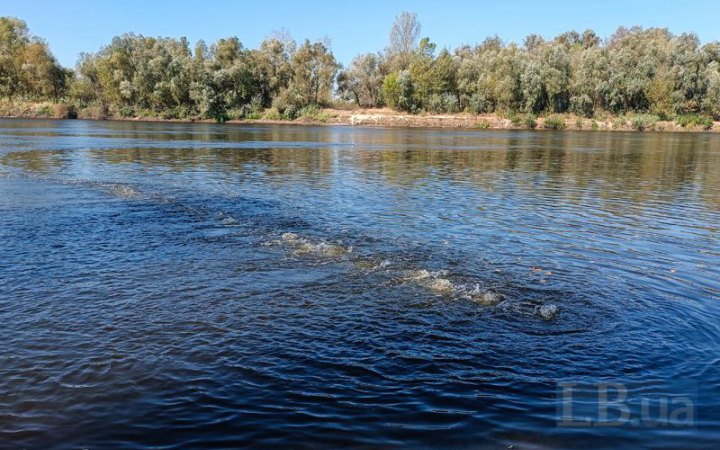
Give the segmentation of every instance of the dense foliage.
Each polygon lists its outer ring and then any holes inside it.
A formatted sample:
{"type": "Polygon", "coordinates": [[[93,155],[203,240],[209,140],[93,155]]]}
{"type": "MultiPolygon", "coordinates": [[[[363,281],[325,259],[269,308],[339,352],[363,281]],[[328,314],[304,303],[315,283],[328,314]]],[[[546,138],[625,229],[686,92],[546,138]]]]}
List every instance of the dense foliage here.
{"type": "Polygon", "coordinates": [[[0,17],[0,96],[9,98],[18,97],[37,99],[57,99],[65,95],[71,72],[62,68],[51,54],[46,43],[35,36],[31,35],[25,22],[14,18],[0,17]]]}
{"type": "Polygon", "coordinates": [[[648,120],[685,117],[684,122],[704,124],[711,117],[720,118],[720,41],[702,45],[695,34],[674,35],[666,29],[619,28],[612,36],[603,40],[592,31],[564,33],[548,41],[537,35],[529,35],[521,45],[491,37],[474,46],[464,45],[453,51],[438,48],[427,38],[420,38],[421,27],[414,13],[401,13],[393,24],[387,50],[357,56],[345,70],[337,63],[327,43],[306,41],[299,45],[285,37],[267,38],[257,49],[246,49],[237,37],[222,39],[209,46],[200,40],[192,49],[186,38],[155,38],[128,34],[117,37],[100,51],[81,55],[74,73],[59,66],[43,41],[31,35],[25,23],[15,18],[0,18],[0,98],[65,99],[79,108],[93,107],[122,116],[154,115],[163,117],[254,118],[267,109],[276,118],[294,118],[303,111],[340,102],[366,107],[388,106],[403,111],[459,112],[524,114],[531,118],[538,114],[574,113],[588,118],[601,114],[646,114],[634,125],[642,129],[648,120]]]}

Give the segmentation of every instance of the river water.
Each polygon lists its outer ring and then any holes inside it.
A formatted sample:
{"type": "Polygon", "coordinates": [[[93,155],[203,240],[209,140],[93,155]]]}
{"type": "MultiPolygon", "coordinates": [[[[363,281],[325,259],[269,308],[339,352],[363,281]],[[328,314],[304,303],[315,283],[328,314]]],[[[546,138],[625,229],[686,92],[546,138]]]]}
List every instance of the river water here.
{"type": "Polygon", "coordinates": [[[217,448],[243,446],[288,448],[382,447],[443,448],[715,448],[720,440],[720,136],[712,134],[458,130],[1,120],[0,131],[0,448],[217,448]]]}

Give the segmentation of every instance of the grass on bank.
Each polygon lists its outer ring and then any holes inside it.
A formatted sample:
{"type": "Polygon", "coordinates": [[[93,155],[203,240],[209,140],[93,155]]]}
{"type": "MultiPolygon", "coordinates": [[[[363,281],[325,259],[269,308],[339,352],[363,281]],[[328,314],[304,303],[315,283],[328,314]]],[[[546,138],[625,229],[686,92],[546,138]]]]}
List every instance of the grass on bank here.
{"type": "MultiPolygon", "coordinates": [[[[552,114],[543,118],[530,113],[524,114],[516,113],[489,115],[475,119],[466,113],[457,113],[449,116],[467,120],[466,126],[479,129],[504,128],[509,124],[512,128],[560,130],[566,129],[585,130],[685,131],[720,130],[710,116],[695,114],[680,115],[671,120],[662,120],[658,115],[638,113],[616,116],[606,114],[593,118],[585,118],[569,114],[552,114]]],[[[129,107],[122,107],[113,109],[97,104],[79,106],[67,101],[51,102],[47,101],[37,102],[12,99],[0,99],[0,116],[26,118],[67,119],[92,119],[96,120],[113,119],[166,120],[207,120],[187,108],[174,108],[159,112],[147,109],[137,109],[129,107]]],[[[220,122],[244,120],[291,121],[306,123],[325,123],[341,114],[348,114],[352,111],[328,110],[313,106],[298,108],[286,106],[282,111],[275,107],[264,109],[258,105],[251,104],[239,109],[225,111],[214,119],[220,122]]]]}

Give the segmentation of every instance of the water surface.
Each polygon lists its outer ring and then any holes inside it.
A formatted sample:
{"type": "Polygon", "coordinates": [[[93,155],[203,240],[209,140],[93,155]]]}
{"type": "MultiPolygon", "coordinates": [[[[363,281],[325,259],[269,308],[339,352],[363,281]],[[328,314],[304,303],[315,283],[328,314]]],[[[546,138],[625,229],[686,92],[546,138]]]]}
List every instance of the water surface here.
{"type": "Polygon", "coordinates": [[[720,439],[720,136],[709,134],[497,131],[50,121],[1,120],[0,125],[0,316],[4,341],[0,349],[0,446],[16,448],[125,447],[319,447],[562,448],[714,448],[720,439]],[[558,383],[621,384],[628,389],[627,405],[633,419],[642,418],[642,399],[690,398],[694,408],[693,424],[635,422],[609,427],[566,427],[558,423],[558,383]]]}

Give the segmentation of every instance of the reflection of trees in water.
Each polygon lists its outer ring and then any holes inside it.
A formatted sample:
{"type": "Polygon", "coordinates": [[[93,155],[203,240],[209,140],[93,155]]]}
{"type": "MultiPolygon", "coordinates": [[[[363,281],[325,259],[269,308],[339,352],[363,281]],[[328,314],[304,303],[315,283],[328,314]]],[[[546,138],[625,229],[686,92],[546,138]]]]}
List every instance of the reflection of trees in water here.
{"type": "MultiPolygon", "coordinates": [[[[680,193],[698,195],[717,208],[720,204],[720,154],[712,150],[720,144],[717,136],[700,134],[573,132],[442,131],[427,129],[360,129],[347,127],[239,126],[145,124],[129,122],[120,122],[104,125],[102,132],[125,138],[150,139],[178,143],[164,148],[125,148],[89,151],[90,157],[108,163],[130,163],[160,167],[180,172],[191,168],[227,172],[261,171],[271,183],[296,178],[320,180],[337,176],[350,176],[361,181],[369,177],[401,186],[438,178],[467,183],[492,191],[512,185],[519,190],[546,190],[556,196],[568,199],[585,197],[590,192],[600,198],[641,202],[651,200],[671,201],[680,193]]],[[[14,158],[14,164],[33,171],[51,170],[60,163],[59,152],[7,154],[3,159],[14,158]]]]}
{"type": "Polygon", "coordinates": [[[33,151],[11,152],[0,156],[0,164],[21,169],[30,173],[48,174],[56,172],[67,164],[64,151],[33,151]]]}

